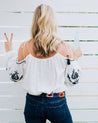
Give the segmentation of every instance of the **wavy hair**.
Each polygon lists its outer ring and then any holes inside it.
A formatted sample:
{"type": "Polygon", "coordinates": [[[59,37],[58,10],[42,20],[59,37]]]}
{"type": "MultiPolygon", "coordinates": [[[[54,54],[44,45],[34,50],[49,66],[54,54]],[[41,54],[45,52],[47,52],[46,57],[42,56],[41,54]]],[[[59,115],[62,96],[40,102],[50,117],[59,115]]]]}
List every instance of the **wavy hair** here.
{"type": "Polygon", "coordinates": [[[50,6],[45,4],[42,4],[40,5],[36,8],[34,12],[33,21],[31,29],[31,36],[33,40],[34,38],[33,43],[33,48],[36,55],[37,56],[42,57],[47,56],[51,56],[52,53],[57,50],[57,46],[63,41],[57,36],[57,21],[53,10],[50,6]]]}

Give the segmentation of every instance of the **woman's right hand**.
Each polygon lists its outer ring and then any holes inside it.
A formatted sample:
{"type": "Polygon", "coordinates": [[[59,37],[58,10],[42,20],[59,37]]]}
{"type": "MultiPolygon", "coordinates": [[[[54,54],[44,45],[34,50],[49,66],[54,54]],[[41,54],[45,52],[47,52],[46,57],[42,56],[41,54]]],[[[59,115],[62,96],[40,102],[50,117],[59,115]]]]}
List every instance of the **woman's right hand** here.
{"type": "Polygon", "coordinates": [[[77,48],[79,49],[73,50],[74,54],[74,58],[77,60],[79,60],[77,59],[83,55],[81,48],[77,48]]]}

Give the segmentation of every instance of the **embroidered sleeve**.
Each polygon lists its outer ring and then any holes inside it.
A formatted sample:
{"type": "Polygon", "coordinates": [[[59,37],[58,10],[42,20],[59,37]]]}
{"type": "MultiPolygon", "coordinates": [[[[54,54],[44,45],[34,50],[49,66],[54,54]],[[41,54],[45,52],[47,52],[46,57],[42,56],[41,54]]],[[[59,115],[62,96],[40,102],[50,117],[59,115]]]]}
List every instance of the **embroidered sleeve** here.
{"type": "Polygon", "coordinates": [[[72,86],[78,84],[80,79],[81,69],[80,65],[79,65],[78,61],[74,60],[67,59],[67,64],[65,70],[65,84],[69,86],[72,86]]]}
{"type": "Polygon", "coordinates": [[[17,82],[23,79],[24,77],[24,66],[26,62],[25,59],[19,62],[18,63],[18,58],[17,51],[13,50],[6,53],[6,59],[7,57],[6,62],[7,60],[6,67],[6,72],[7,70],[11,81],[17,82]]]}

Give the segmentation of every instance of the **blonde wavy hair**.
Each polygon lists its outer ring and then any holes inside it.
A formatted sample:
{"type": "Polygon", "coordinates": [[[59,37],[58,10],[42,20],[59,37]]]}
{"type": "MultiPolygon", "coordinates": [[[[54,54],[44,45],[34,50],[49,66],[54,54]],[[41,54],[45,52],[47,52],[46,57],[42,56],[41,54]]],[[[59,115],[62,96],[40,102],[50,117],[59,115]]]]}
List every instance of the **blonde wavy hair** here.
{"type": "Polygon", "coordinates": [[[31,29],[31,37],[34,39],[33,44],[33,48],[36,55],[37,56],[42,57],[47,56],[51,56],[52,53],[57,50],[57,46],[63,41],[57,36],[57,22],[54,12],[50,6],[45,4],[42,4],[40,5],[36,8],[34,13],[32,26],[31,29]]]}

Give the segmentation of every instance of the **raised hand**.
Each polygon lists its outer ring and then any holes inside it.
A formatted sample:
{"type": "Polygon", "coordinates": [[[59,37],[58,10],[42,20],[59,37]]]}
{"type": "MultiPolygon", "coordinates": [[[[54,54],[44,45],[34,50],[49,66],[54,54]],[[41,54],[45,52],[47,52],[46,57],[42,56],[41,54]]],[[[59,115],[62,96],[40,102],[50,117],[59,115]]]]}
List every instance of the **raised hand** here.
{"type": "Polygon", "coordinates": [[[10,41],[8,38],[6,34],[7,33],[4,33],[5,37],[7,41],[6,43],[5,41],[5,48],[6,52],[13,50],[12,49],[12,43],[13,33],[11,33],[11,36],[10,41]]]}
{"type": "Polygon", "coordinates": [[[77,59],[83,55],[81,48],[77,48],[79,49],[74,50],[74,58],[77,60],[79,60],[77,59]]]}

